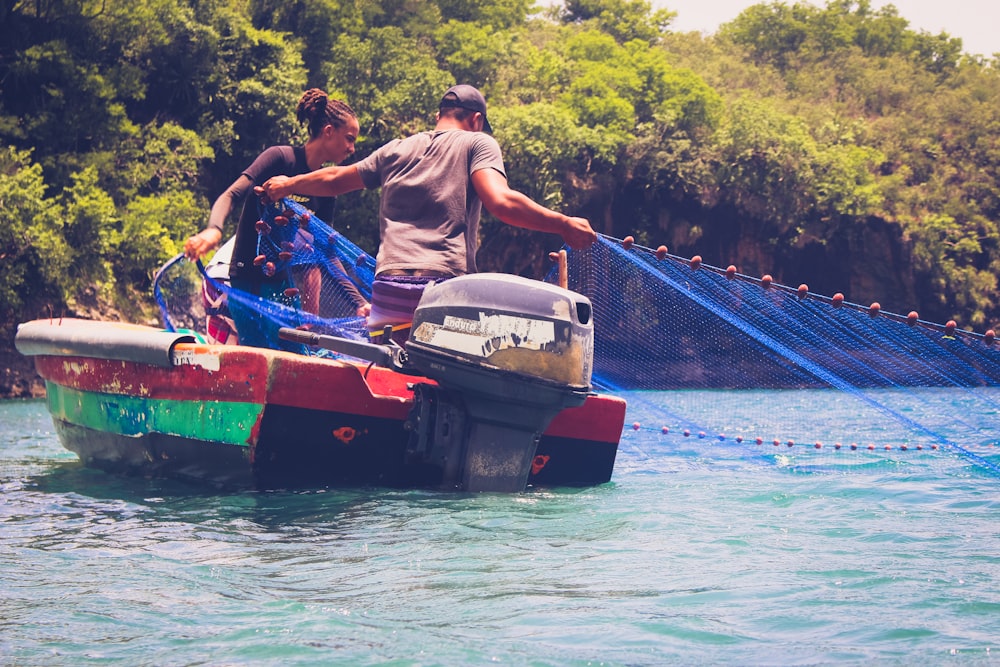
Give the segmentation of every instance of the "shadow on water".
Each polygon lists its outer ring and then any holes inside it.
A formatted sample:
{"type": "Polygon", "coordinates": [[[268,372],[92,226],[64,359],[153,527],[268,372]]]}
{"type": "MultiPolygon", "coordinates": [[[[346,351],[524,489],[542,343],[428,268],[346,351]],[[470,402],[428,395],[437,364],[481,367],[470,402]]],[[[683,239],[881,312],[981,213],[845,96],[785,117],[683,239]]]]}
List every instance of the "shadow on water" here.
{"type": "Polygon", "coordinates": [[[234,491],[185,480],[116,474],[86,467],[79,462],[57,462],[46,470],[27,479],[26,485],[41,493],[52,496],[79,497],[92,501],[122,503],[141,507],[153,512],[158,521],[180,520],[185,522],[246,520],[265,528],[271,528],[292,523],[320,520],[329,522],[335,517],[343,515],[349,516],[388,492],[380,489],[331,489],[323,488],[267,491],[247,490],[234,491]]]}
{"type": "Polygon", "coordinates": [[[158,522],[178,521],[190,524],[249,522],[259,530],[273,532],[295,526],[328,532],[379,516],[392,522],[392,516],[404,522],[416,515],[427,517],[441,512],[483,514],[514,512],[525,520],[540,513],[549,518],[571,512],[581,495],[614,493],[615,483],[593,488],[530,489],[520,494],[475,494],[436,490],[374,487],[356,488],[318,488],[261,491],[255,490],[230,491],[184,480],[123,475],[86,467],[78,461],[49,461],[42,471],[23,478],[20,487],[25,492],[44,495],[53,503],[65,505],[67,509],[79,506],[112,508],[126,506],[158,522]]]}

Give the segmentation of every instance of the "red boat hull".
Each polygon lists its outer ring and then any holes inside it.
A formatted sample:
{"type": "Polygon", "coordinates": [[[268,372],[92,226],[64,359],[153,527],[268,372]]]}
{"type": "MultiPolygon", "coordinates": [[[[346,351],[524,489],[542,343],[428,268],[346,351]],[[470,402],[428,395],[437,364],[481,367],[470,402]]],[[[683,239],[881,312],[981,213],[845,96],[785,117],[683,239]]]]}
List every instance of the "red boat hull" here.
{"type": "MultiPolygon", "coordinates": [[[[442,469],[413,457],[409,419],[414,403],[413,384],[433,381],[351,361],[311,357],[258,348],[196,344],[176,334],[161,357],[129,351],[130,343],[108,344],[108,349],[46,341],[48,333],[58,326],[80,326],[95,340],[108,340],[123,332],[142,341],[164,333],[150,328],[102,323],[30,322],[32,336],[17,341],[19,349],[35,358],[37,371],[46,380],[49,407],[62,443],[88,465],[121,472],[190,478],[227,486],[266,488],[313,487],[330,485],[412,487],[441,487],[442,469]]],[[[617,397],[590,395],[582,406],[565,409],[556,416],[540,438],[528,482],[532,486],[588,486],[610,481],[625,416],[625,402],[617,397]]]]}

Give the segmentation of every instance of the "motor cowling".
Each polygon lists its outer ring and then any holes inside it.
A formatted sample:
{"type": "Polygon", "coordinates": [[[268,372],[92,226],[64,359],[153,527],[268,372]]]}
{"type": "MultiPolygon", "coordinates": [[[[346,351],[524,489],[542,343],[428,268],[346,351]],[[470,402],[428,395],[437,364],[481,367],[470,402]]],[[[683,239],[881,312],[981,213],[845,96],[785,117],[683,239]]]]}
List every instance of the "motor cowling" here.
{"type": "Polygon", "coordinates": [[[410,363],[439,386],[417,392],[418,400],[425,402],[413,412],[421,416],[413,426],[421,442],[413,448],[443,464],[445,485],[472,491],[517,491],[525,489],[538,440],[555,415],[566,408],[582,405],[590,391],[593,362],[593,330],[591,301],[580,294],[546,283],[504,274],[475,274],[455,278],[427,287],[417,308],[406,350],[410,363]],[[444,420],[455,427],[442,428],[444,420]]]}

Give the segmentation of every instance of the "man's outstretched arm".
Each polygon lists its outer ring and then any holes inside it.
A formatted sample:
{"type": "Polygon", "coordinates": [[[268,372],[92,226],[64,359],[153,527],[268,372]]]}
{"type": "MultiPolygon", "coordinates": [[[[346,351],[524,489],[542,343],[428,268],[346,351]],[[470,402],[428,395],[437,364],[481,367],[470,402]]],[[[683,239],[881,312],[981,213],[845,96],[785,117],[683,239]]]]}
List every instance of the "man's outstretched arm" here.
{"type": "Polygon", "coordinates": [[[585,218],[569,216],[549,209],[535,202],[524,194],[510,188],[505,177],[495,169],[485,168],[472,173],[472,184],[487,211],[502,221],[513,226],[544,232],[559,234],[570,247],[577,249],[587,248],[597,241],[597,235],[585,218]]]}
{"type": "Polygon", "coordinates": [[[357,168],[353,165],[348,166],[331,166],[295,176],[276,176],[269,179],[256,189],[259,194],[265,194],[272,202],[293,194],[312,196],[334,196],[365,188],[357,168]]]}

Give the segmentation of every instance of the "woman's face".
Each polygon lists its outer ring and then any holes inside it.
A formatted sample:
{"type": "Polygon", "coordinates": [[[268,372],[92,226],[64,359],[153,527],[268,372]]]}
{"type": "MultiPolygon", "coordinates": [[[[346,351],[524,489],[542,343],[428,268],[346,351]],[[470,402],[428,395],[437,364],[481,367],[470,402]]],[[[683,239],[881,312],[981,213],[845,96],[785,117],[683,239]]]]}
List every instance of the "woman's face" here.
{"type": "Polygon", "coordinates": [[[339,128],[335,128],[331,125],[325,126],[323,132],[324,162],[331,162],[338,164],[342,162],[355,152],[355,145],[359,132],[359,125],[356,118],[351,117],[339,128]]]}

